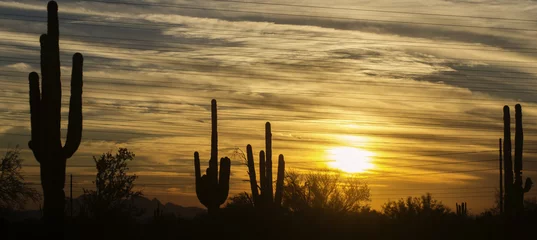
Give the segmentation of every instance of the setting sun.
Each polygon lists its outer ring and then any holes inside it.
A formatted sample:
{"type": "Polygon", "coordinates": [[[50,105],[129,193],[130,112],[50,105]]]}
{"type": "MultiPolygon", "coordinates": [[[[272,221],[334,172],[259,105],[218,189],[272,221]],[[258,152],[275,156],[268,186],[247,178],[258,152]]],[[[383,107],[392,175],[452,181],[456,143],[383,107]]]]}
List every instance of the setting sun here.
{"type": "Polygon", "coordinates": [[[336,168],[349,173],[353,173],[364,172],[365,170],[373,168],[374,166],[371,162],[371,158],[374,154],[371,152],[351,147],[337,147],[329,150],[328,158],[334,162],[330,162],[330,167],[336,168]]]}

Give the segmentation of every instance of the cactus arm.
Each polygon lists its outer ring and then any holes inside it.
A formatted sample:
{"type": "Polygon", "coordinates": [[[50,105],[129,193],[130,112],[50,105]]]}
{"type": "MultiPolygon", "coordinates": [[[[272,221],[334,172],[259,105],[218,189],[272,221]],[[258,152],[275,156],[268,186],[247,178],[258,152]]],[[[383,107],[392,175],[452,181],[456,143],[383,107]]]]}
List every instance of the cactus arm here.
{"type": "Polygon", "coordinates": [[[32,150],[37,161],[41,161],[40,152],[42,151],[39,143],[42,142],[42,129],[40,125],[41,113],[41,98],[39,82],[39,75],[35,72],[29,73],[29,94],[30,102],[31,124],[31,139],[28,144],[29,148],[32,150]]]}
{"type": "Polygon", "coordinates": [[[229,158],[225,157],[220,160],[219,184],[218,187],[218,205],[222,205],[227,199],[229,193],[230,171],[231,163],[229,158]]]}
{"type": "MultiPolygon", "coordinates": [[[[524,192],[525,190],[523,186],[522,171],[523,161],[522,157],[523,147],[523,140],[522,117],[522,109],[520,104],[515,104],[515,142],[514,165],[514,174],[515,176],[513,186],[513,190],[514,194],[513,198],[515,202],[514,207],[516,210],[517,214],[524,210],[524,192]]],[[[528,187],[527,185],[524,187],[528,187]]]]}
{"type": "Polygon", "coordinates": [[[249,143],[247,146],[247,156],[248,170],[252,195],[253,200],[255,205],[256,203],[257,205],[258,197],[259,193],[257,187],[256,173],[255,170],[252,146],[249,143]]]}
{"type": "MultiPolygon", "coordinates": [[[[60,129],[61,127],[61,99],[62,95],[60,73],[59,33],[58,18],[58,7],[56,2],[50,1],[47,6],[47,34],[41,36],[40,40],[41,44],[41,51],[42,89],[41,87],[42,112],[47,114],[41,114],[42,120],[43,135],[47,138],[42,144],[42,149],[56,156],[62,154],[61,135],[60,129]]],[[[47,158],[56,158],[49,155],[47,158]]]]}
{"type": "Polygon", "coordinates": [[[217,120],[217,104],[215,99],[212,99],[211,104],[211,120],[212,126],[211,124],[212,129],[211,134],[212,132],[211,139],[211,157],[209,163],[209,168],[212,169],[211,174],[209,178],[212,184],[217,185],[218,183],[218,173],[217,175],[218,169],[217,171],[218,165],[218,143],[217,120]]]}
{"type": "MultiPolygon", "coordinates": [[[[41,96],[40,102],[39,113],[31,111],[32,115],[35,114],[39,116],[35,118],[31,118],[39,121],[35,125],[39,125],[39,129],[37,129],[41,137],[36,139],[32,139],[30,148],[36,148],[41,150],[39,151],[44,151],[50,147],[46,144],[50,142],[49,140],[45,141],[45,137],[50,137],[49,133],[52,127],[48,125],[48,120],[52,114],[47,114],[50,110],[48,97],[51,86],[50,88],[49,80],[51,77],[49,73],[50,66],[49,59],[49,50],[47,46],[47,34],[42,34],[39,39],[40,43],[40,55],[41,77],[41,96]]],[[[45,156],[40,160],[36,158],[40,162],[46,160],[45,156]]]]}
{"type": "Polygon", "coordinates": [[[260,160],[259,164],[260,182],[260,200],[264,202],[267,194],[266,181],[266,174],[265,157],[265,153],[262,149],[259,154],[259,158],[260,160]]]}
{"type": "Polygon", "coordinates": [[[83,75],[82,66],[83,68],[83,57],[81,53],[76,53],[73,57],[72,69],[71,88],[71,92],[69,110],[69,120],[68,125],[67,136],[64,148],[63,148],[65,157],[70,158],[76,151],[80,145],[81,141],[82,133],[82,123],[83,119],[82,114],[82,97],[83,75]]]}
{"type": "MultiPolygon", "coordinates": [[[[44,124],[46,117],[41,115],[45,115],[46,108],[43,101],[43,92],[40,93],[39,105],[38,109],[34,109],[37,111],[31,111],[31,115],[32,138],[30,142],[29,141],[29,146],[33,151],[37,161],[41,163],[41,157],[36,156],[36,151],[44,151],[44,137],[45,133],[44,124]],[[33,134],[35,130],[35,134],[33,134]]],[[[47,54],[46,40],[47,36],[46,34],[42,34],[39,39],[40,43],[40,59],[41,73],[41,77],[42,91],[45,87],[46,79],[48,79],[47,54]]],[[[39,82],[37,82],[37,88],[39,88],[39,82]]]]}
{"type": "MultiPolygon", "coordinates": [[[[511,144],[510,127],[510,111],[508,106],[504,106],[503,110],[504,114],[504,145],[503,143],[504,151],[503,150],[504,158],[504,173],[505,192],[508,197],[510,193],[512,188],[513,177],[512,166],[511,144]]],[[[505,200],[511,202],[506,196],[505,200]]],[[[508,205],[510,204],[505,204],[508,205]]]]}
{"type": "MultiPolygon", "coordinates": [[[[49,59],[50,52],[48,48],[47,38],[47,34],[42,34],[39,39],[40,43],[40,55],[41,77],[41,113],[46,113],[50,110],[47,104],[49,104],[49,100],[50,85],[49,80],[51,77],[49,73],[50,66],[49,59]]],[[[49,116],[40,116],[40,119],[42,126],[43,135],[45,135],[45,131],[50,127],[45,125],[45,124],[49,116]]],[[[41,114],[44,115],[52,115],[50,114],[41,114]]],[[[42,146],[43,149],[46,146],[42,146]]]]}
{"type": "MultiPolygon", "coordinates": [[[[41,79],[41,91],[42,110],[40,110],[44,113],[49,113],[46,111],[50,111],[50,107],[47,106],[47,104],[50,105],[49,100],[50,91],[54,87],[50,85],[53,80],[49,80],[53,77],[50,74],[51,65],[50,60],[51,51],[50,51],[48,38],[47,34],[42,34],[39,39],[40,43],[41,53],[40,51],[41,79]]],[[[45,123],[50,116],[42,116],[41,122],[45,123]]],[[[47,131],[44,128],[43,131],[47,131]]],[[[50,113],[46,115],[51,115],[50,113]]]]}
{"type": "Polygon", "coordinates": [[[516,104],[515,109],[515,120],[516,118],[515,127],[515,152],[514,156],[515,160],[514,165],[514,169],[516,177],[515,182],[519,182],[521,187],[522,183],[522,178],[521,173],[523,165],[522,162],[523,142],[523,138],[522,115],[522,111],[521,106],[520,104],[516,104]]]}
{"type": "Polygon", "coordinates": [[[196,152],[194,154],[195,175],[196,194],[200,202],[205,206],[207,206],[207,198],[205,189],[206,185],[204,180],[205,180],[201,175],[200,163],[199,154],[200,153],[196,152]]]}
{"type": "Polygon", "coordinates": [[[199,153],[197,152],[195,152],[194,155],[194,160],[195,174],[196,192],[200,191],[199,190],[198,185],[200,183],[201,177],[200,161],[199,157],[199,153]]]}
{"type": "Polygon", "coordinates": [[[277,180],[276,185],[275,202],[275,206],[281,206],[282,198],[283,194],[283,190],[285,171],[285,164],[284,157],[281,153],[279,156],[278,167],[277,180]]]}
{"type": "Polygon", "coordinates": [[[271,127],[270,122],[267,122],[265,128],[265,134],[266,140],[265,138],[266,150],[265,148],[266,154],[265,164],[266,172],[266,176],[267,180],[266,181],[267,190],[268,196],[267,194],[267,199],[269,202],[273,202],[273,194],[272,173],[272,140],[271,127]]]}
{"type": "Polygon", "coordinates": [[[49,77],[48,71],[47,50],[46,44],[47,34],[42,34],[40,37],[39,41],[40,43],[40,62],[42,83],[44,84],[49,77]]]}
{"type": "MultiPolygon", "coordinates": [[[[60,64],[59,38],[59,31],[58,8],[57,3],[53,1],[50,1],[47,6],[47,12],[48,16],[47,29],[46,43],[47,49],[47,59],[49,64],[48,69],[52,71],[49,72],[51,80],[55,79],[49,83],[55,87],[60,86],[60,79],[61,75],[60,64]]],[[[59,92],[61,95],[61,87],[59,92]]],[[[54,93],[58,95],[58,92],[54,93]]]]}
{"type": "Polygon", "coordinates": [[[46,75],[42,80],[42,98],[44,110],[47,114],[43,117],[46,124],[44,130],[49,138],[51,139],[45,142],[46,146],[46,150],[56,151],[61,148],[61,134],[60,130],[61,126],[61,99],[62,95],[61,84],[60,56],[59,47],[58,7],[56,2],[50,1],[47,6],[47,12],[48,16],[47,25],[47,35],[43,39],[43,41],[45,55],[41,57],[45,57],[46,75]]]}
{"type": "Polygon", "coordinates": [[[528,177],[525,182],[524,191],[524,193],[530,192],[529,191],[532,187],[533,183],[531,179],[531,178],[528,177]]]}

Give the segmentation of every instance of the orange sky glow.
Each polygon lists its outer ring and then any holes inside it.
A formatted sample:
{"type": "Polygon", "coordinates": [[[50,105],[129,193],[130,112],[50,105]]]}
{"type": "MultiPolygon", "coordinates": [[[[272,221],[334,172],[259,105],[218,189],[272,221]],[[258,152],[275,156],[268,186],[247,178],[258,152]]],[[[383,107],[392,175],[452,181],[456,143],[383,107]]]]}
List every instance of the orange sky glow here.
{"type": "MultiPolygon", "coordinates": [[[[456,202],[466,201],[470,211],[479,212],[493,206],[498,183],[498,139],[503,137],[502,106],[509,105],[514,119],[514,105],[521,102],[524,116],[524,177],[537,178],[537,84],[537,73],[533,68],[537,60],[534,23],[537,19],[537,7],[529,2],[500,0],[490,4],[479,4],[487,1],[426,1],[389,1],[322,0],[292,1],[275,0],[250,3],[215,1],[142,1],[137,5],[72,0],[60,2],[60,43],[63,85],[62,134],[66,135],[71,57],[76,51],[84,54],[84,130],[81,147],[67,163],[67,173],[74,176],[73,195],[80,195],[83,188],[92,188],[95,171],[93,157],[125,146],[137,155],[129,170],[140,177],[135,183],[149,197],[186,206],[202,206],[195,196],[193,154],[198,150],[205,168],[210,156],[210,103],[213,98],[218,101],[219,157],[229,156],[232,161],[230,195],[249,190],[247,167],[235,152],[239,149],[244,152],[250,143],[256,153],[264,148],[264,123],[272,122],[273,155],[284,154],[287,169],[306,172],[329,168],[357,177],[370,185],[373,209],[379,209],[384,202],[408,196],[418,196],[428,192],[454,209],[456,202]],[[492,18],[500,13],[507,18],[529,20],[509,21],[492,18]],[[434,14],[404,14],[409,12],[434,14]]],[[[30,71],[39,71],[39,35],[46,31],[46,5],[41,1],[0,1],[0,13],[10,13],[12,17],[0,20],[0,141],[4,149],[19,145],[23,153],[25,179],[39,189],[39,167],[27,146],[30,130],[27,75],[30,71]]],[[[537,197],[534,189],[526,196],[537,197]]]]}

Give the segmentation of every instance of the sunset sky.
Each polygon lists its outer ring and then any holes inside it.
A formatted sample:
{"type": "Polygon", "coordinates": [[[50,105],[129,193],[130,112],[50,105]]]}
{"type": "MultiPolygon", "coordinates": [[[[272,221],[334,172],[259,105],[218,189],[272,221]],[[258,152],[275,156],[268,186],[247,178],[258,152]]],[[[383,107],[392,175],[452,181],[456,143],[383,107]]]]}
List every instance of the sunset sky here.
{"type": "MultiPolygon", "coordinates": [[[[498,139],[503,137],[503,105],[511,106],[514,139],[514,105],[522,103],[524,130],[524,177],[537,178],[537,70],[537,2],[524,0],[468,1],[414,0],[409,1],[311,0],[223,0],[59,1],[60,35],[64,113],[68,111],[72,54],[80,51],[84,56],[84,82],[83,95],[84,129],[82,143],[77,153],[68,161],[67,173],[74,175],[74,196],[81,194],[83,188],[91,188],[96,170],[92,157],[124,146],[136,154],[136,160],[130,164],[131,172],[138,174],[137,186],[142,187],[146,196],[187,206],[200,206],[194,191],[193,152],[199,151],[205,168],[210,156],[210,103],[213,98],[218,101],[219,119],[219,157],[232,156],[236,147],[246,152],[246,144],[252,144],[255,153],[264,148],[264,124],[268,121],[272,123],[274,155],[285,154],[288,170],[308,171],[339,166],[345,171],[362,170],[355,174],[371,186],[372,208],[379,209],[382,203],[410,195],[417,196],[428,192],[454,209],[456,202],[466,201],[470,211],[479,212],[493,205],[495,192],[498,187],[498,139]]],[[[39,35],[46,32],[46,1],[22,1],[0,1],[0,146],[4,150],[19,144],[23,150],[24,170],[28,182],[39,183],[39,167],[27,146],[30,130],[27,75],[32,71],[39,71],[39,35]]],[[[248,190],[247,168],[240,159],[232,157],[231,195],[248,190]]],[[[63,115],[62,135],[66,135],[67,115],[63,115]]],[[[527,196],[537,197],[537,190],[533,189],[527,196]]]]}

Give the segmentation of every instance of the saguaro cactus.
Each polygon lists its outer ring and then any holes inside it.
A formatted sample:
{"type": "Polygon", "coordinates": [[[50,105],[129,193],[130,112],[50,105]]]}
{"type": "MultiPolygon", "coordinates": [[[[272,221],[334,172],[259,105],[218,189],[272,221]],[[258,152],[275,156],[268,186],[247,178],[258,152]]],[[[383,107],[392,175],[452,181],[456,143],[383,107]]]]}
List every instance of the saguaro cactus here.
{"type": "Polygon", "coordinates": [[[513,172],[513,165],[511,153],[510,119],[510,110],[508,106],[504,106],[503,110],[504,114],[504,145],[503,143],[504,151],[504,183],[505,189],[504,208],[505,213],[509,215],[518,214],[522,211],[524,207],[523,202],[524,198],[524,194],[530,190],[532,186],[532,180],[528,177],[523,188],[522,171],[523,163],[522,159],[523,147],[522,109],[520,104],[515,105],[515,117],[516,121],[515,125],[515,150],[514,175],[513,172]],[[514,183],[513,180],[513,175],[514,177],[514,183]]]}
{"type": "Polygon", "coordinates": [[[160,209],[160,203],[157,203],[157,207],[154,211],[154,216],[153,216],[155,221],[159,220],[163,215],[163,209],[160,209]]]}
{"type": "Polygon", "coordinates": [[[262,150],[259,155],[260,161],[259,165],[260,181],[260,186],[258,187],[257,183],[254,163],[253,152],[251,145],[247,145],[247,157],[249,172],[251,191],[255,206],[264,208],[271,207],[276,207],[280,206],[282,201],[285,166],[284,156],[279,154],[278,169],[275,194],[273,194],[272,175],[272,139],[271,126],[269,122],[267,122],[265,128],[265,139],[266,153],[262,150]],[[258,188],[261,190],[259,194],[258,188]]]}
{"type": "Polygon", "coordinates": [[[83,82],[82,77],[83,56],[79,53],[74,54],[72,66],[71,89],[68,130],[65,145],[62,147],[60,126],[61,118],[61,79],[59,45],[58,6],[55,1],[50,1],[47,6],[48,18],[47,33],[40,36],[41,54],[41,77],[42,82],[40,91],[39,75],[35,72],[29,73],[29,91],[31,119],[31,139],[28,144],[40,166],[41,180],[44,198],[43,216],[46,222],[54,222],[63,221],[65,198],[64,190],[66,166],[66,160],[74,154],[80,145],[82,132],[82,88],[83,82]]]}
{"type": "Polygon", "coordinates": [[[467,216],[467,204],[466,202],[462,202],[461,204],[456,203],[456,208],[458,209],[456,209],[458,217],[459,216],[467,216]]]}
{"type": "Polygon", "coordinates": [[[213,99],[211,103],[212,128],[211,145],[211,157],[209,161],[209,166],[206,170],[206,174],[202,176],[201,175],[199,154],[197,151],[194,155],[195,173],[196,193],[199,200],[208,210],[209,214],[214,214],[219,208],[219,206],[225,202],[228,196],[229,191],[230,171],[230,165],[231,167],[230,159],[226,157],[220,159],[220,172],[218,172],[218,144],[217,121],[217,105],[216,100],[213,99]]]}

